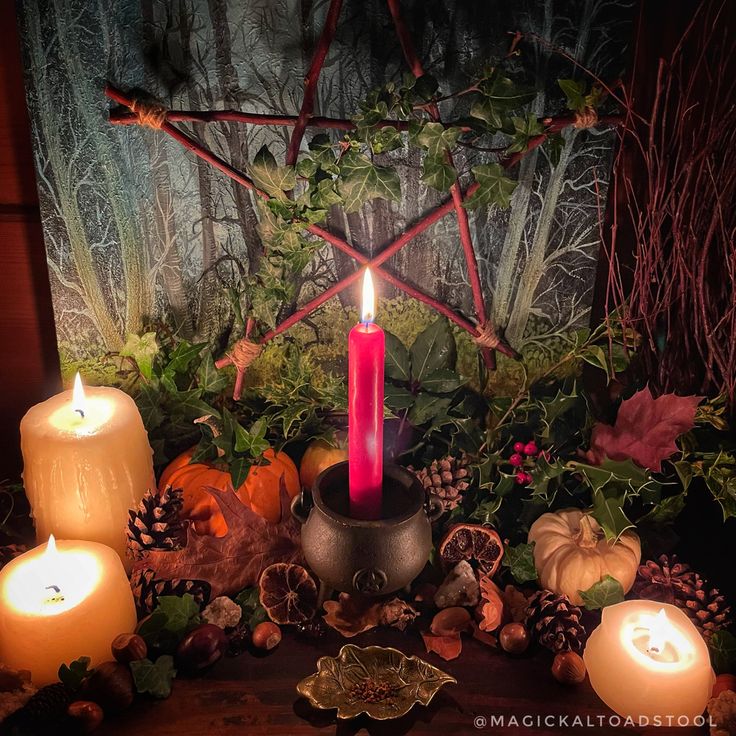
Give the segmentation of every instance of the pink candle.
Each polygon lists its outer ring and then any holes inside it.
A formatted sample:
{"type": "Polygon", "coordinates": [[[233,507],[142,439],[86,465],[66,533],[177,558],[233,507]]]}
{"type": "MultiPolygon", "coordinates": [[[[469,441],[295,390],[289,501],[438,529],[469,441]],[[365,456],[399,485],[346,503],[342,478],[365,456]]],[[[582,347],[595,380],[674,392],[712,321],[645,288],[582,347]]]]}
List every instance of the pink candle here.
{"type": "Polygon", "coordinates": [[[383,445],[384,365],[385,342],[384,333],[374,322],[374,294],[370,271],[366,269],[363,285],[362,321],[349,332],[348,381],[349,424],[348,432],[350,513],[353,518],[366,519],[378,519],[381,515],[383,460],[382,455],[383,445]]]}

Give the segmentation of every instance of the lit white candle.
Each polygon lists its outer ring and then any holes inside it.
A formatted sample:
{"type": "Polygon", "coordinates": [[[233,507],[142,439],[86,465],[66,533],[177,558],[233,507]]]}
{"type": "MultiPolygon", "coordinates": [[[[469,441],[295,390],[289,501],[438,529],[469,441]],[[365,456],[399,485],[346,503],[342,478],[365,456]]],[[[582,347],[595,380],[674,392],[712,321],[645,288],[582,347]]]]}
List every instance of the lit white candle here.
{"type": "Polygon", "coordinates": [[[14,559],[0,571],[0,662],[12,668],[30,670],[33,683],[40,686],[56,681],[59,667],[82,656],[90,656],[92,666],[111,659],[111,642],[118,634],[134,632],[136,624],[136,611],[128,579],[118,555],[110,548],[97,543],[81,541],[60,541],[55,544],[52,536],[48,542],[14,559]]]}
{"type": "Polygon", "coordinates": [[[703,714],[715,679],[705,642],[686,614],[675,606],[644,600],[633,600],[604,608],[601,625],[593,631],[587,643],[584,658],[592,686],[601,699],[618,714],[645,725],[653,723],[655,718],[662,718],[664,725],[681,725],[703,714]]]}
{"type": "Polygon", "coordinates": [[[78,374],[73,391],[65,391],[31,408],[21,422],[21,445],[24,461],[23,482],[29,499],[39,541],[45,541],[51,533],[63,539],[83,539],[102,543],[114,548],[125,562],[125,529],[128,509],[136,506],[147,490],[154,487],[152,453],[141,417],[132,398],[115,388],[99,387],[83,389],[78,374]]]}

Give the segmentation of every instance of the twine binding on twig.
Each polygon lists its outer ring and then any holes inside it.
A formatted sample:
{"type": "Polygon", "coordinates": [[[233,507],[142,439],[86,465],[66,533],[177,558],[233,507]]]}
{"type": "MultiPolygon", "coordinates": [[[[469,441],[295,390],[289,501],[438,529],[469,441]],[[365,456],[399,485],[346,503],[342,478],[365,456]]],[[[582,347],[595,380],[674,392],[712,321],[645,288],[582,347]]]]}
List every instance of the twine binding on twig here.
{"type": "Polygon", "coordinates": [[[474,338],[475,343],[480,347],[492,350],[496,349],[501,344],[501,340],[498,335],[492,321],[488,320],[482,325],[478,326],[478,330],[479,334],[474,338]]]}
{"type": "Polygon", "coordinates": [[[253,342],[246,338],[242,338],[235,343],[227,354],[235,368],[240,372],[245,371],[255,360],[260,354],[262,350],[262,345],[253,342]]]}
{"type": "Polygon", "coordinates": [[[156,101],[141,99],[133,99],[130,109],[137,115],[139,123],[144,126],[156,129],[160,129],[166,121],[168,109],[156,101]]]}
{"type": "Polygon", "coordinates": [[[598,115],[596,110],[591,107],[585,107],[582,112],[576,112],[573,127],[577,129],[587,129],[595,126],[598,122],[598,115]]]}

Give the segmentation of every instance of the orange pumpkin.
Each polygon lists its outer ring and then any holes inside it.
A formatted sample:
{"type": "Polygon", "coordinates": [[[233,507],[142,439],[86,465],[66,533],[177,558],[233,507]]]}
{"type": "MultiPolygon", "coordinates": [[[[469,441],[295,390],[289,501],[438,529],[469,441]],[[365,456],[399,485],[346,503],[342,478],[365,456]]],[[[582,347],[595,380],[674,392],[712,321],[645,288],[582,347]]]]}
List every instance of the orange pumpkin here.
{"type": "MultiPolygon", "coordinates": [[[[191,448],[173,460],[164,471],[159,482],[160,489],[170,486],[183,489],[183,515],[192,521],[197,533],[224,536],[227,531],[227,525],[216,501],[206,488],[211,487],[222,491],[232,487],[231,476],[226,468],[220,468],[207,462],[190,463],[195,448],[191,448]]],[[[280,484],[282,477],[290,499],[300,492],[299,476],[296,466],[285,452],[275,452],[270,447],[262,456],[269,463],[251,467],[245,481],[237,490],[238,497],[260,515],[272,523],[277,523],[281,517],[280,496],[280,484]]]]}
{"type": "Polygon", "coordinates": [[[311,489],[316,478],[322,471],[333,465],[348,459],[348,453],[345,436],[338,436],[337,444],[333,445],[322,439],[313,440],[308,446],[301,461],[299,473],[302,487],[311,489]]]}

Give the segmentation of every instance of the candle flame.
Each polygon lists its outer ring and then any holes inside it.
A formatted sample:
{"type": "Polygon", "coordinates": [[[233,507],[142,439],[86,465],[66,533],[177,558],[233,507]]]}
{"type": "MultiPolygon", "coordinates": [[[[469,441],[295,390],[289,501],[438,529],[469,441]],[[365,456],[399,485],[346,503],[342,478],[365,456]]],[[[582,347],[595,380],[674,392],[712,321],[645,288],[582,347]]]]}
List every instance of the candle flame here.
{"type": "Polygon", "coordinates": [[[661,653],[671,638],[670,634],[672,626],[663,607],[661,608],[657,615],[652,618],[652,624],[649,633],[649,643],[648,650],[652,653],[661,653]]]}
{"type": "Polygon", "coordinates": [[[49,560],[55,560],[58,556],[58,552],[54,535],[50,534],[44,553],[44,559],[49,560]]]}
{"type": "Polygon", "coordinates": [[[86,398],[83,386],[79,372],[77,372],[74,383],[72,394],[72,405],[73,411],[79,414],[83,419],[85,415],[86,403],[86,398]]]}
{"type": "Polygon", "coordinates": [[[373,283],[370,269],[366,269],[363,280],[362,295],[362,314],[361,321],[365,323],[369,323],[374,321],[375,313],[375,297],[373,283]]]}

